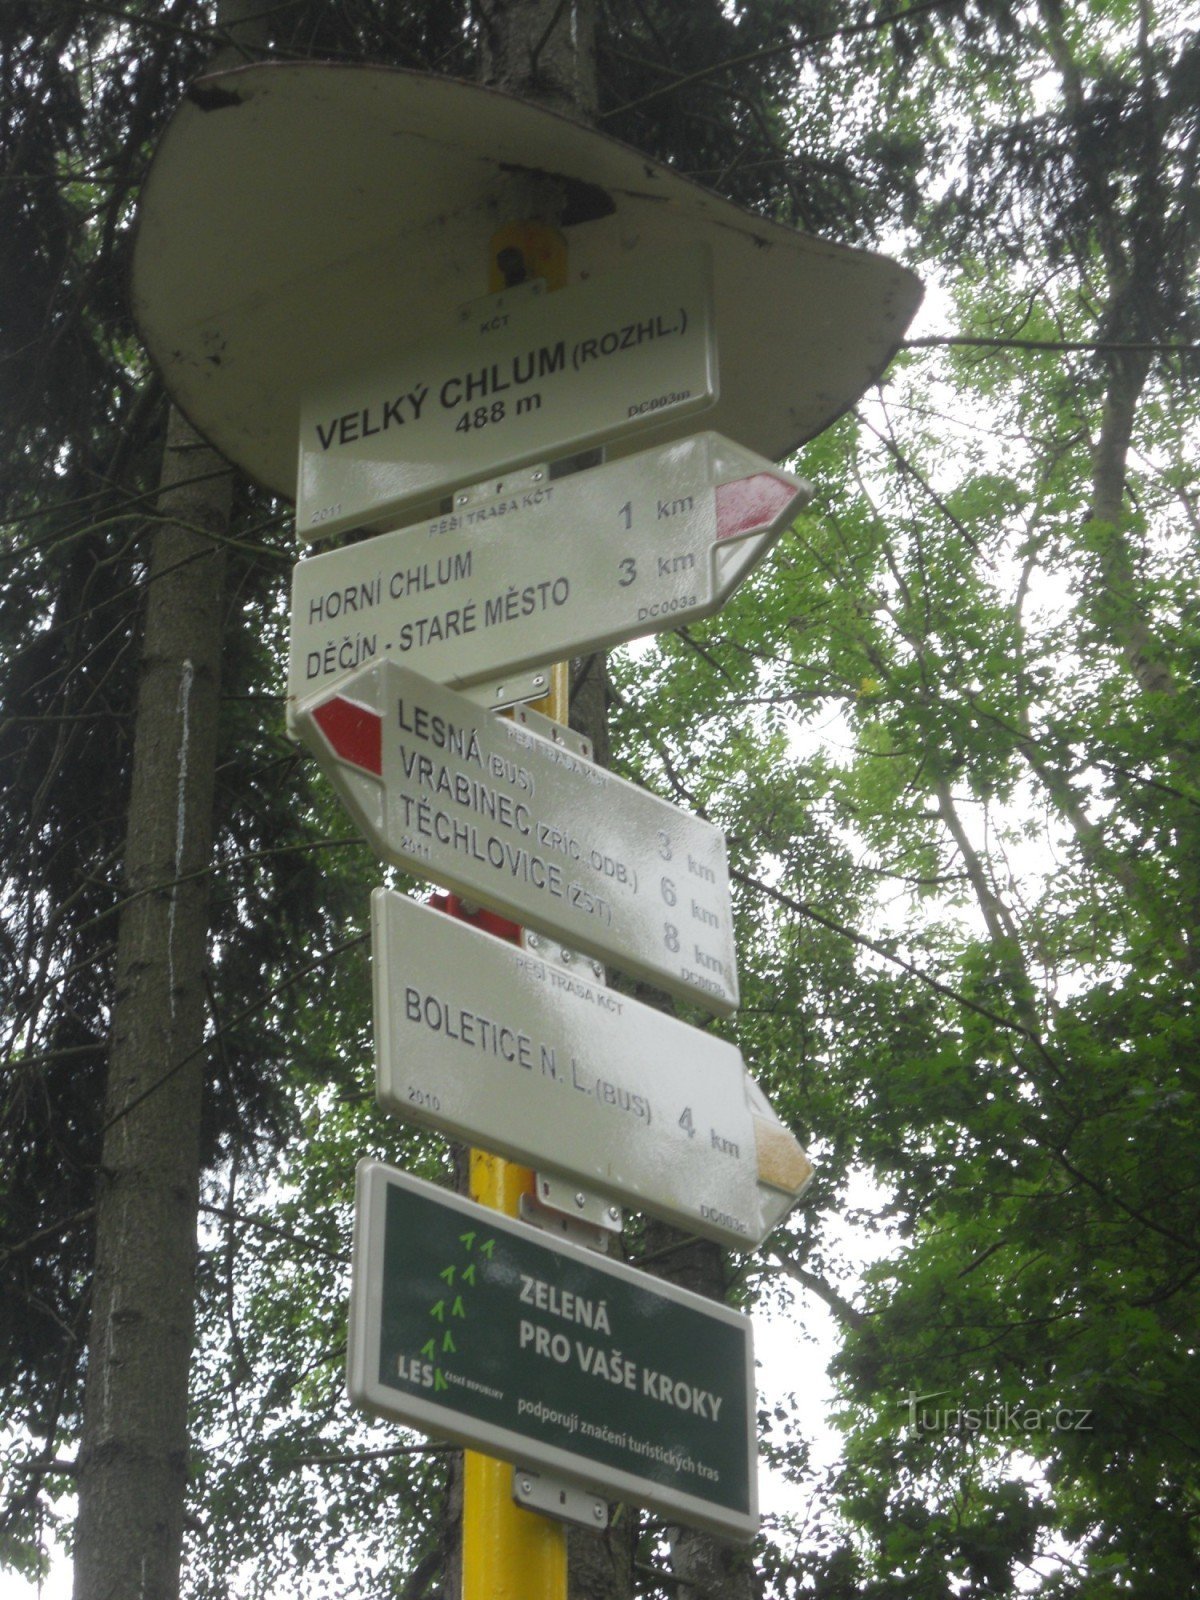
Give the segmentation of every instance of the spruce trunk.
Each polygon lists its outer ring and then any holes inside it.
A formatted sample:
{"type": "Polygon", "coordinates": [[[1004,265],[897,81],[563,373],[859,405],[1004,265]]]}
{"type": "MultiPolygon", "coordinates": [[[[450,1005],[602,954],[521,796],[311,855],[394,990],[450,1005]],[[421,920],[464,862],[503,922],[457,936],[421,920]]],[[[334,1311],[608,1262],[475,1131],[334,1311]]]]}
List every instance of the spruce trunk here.
{"type": "Polygon", "coordinates": [[[172,1600],[178,1592],[187,1455],[187,1387],[192,1341],[206,1002],[204,980],[222,627],[223,534],[229,516],[230,476],[225,465],[172,410],[150,561],[127,830],[124,903],[120,913],[84,1414],[75,1556],[74,1600],[172,1600]]]}

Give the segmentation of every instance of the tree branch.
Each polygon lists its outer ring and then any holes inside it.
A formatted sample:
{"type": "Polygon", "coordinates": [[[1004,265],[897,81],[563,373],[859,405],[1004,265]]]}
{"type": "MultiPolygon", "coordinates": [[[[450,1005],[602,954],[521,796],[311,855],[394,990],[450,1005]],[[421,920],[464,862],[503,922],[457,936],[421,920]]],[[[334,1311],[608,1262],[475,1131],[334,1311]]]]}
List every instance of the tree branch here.
{"type": "Polygon", "coordinates": [[[839,39],[875,32],[924,14],[947,8],[957,0],[919,0],[905,10],[866,22],[837,28],[796,41],[788,40],[729,58],[689,74],[676,77],[673,82],[601,114],[597,120],[603,121],[620,115],[696,83],[710,79],[720,72],[734,68],[755,65],[783,54],[799,54],[816,46],[839,39]]]}
{"type": "Polygon", "coordinates": [[[1200,343],[1192,342],[1098,340],[1046,340],[1009,337],[957,335],[928,335],[902,340],[900,348],[913,349],[960,346],[990,349],[1013,348],[1031,351],[1060,352],[1147,352],[1190,355],[1200,353],[1200,343]]]}

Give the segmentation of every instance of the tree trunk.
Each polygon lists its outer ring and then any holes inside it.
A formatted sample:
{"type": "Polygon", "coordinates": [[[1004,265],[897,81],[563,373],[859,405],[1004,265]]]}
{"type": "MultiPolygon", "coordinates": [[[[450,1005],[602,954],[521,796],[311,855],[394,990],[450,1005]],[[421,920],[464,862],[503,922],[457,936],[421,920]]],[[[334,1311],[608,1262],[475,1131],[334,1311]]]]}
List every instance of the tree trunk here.
{"type": "Polygon", "coordinates": [[[580,121],[594,122],[597,109],[594,0],[496,0],[481,9],[482,82],[580,121]]]}
{"type": "Polygon", "coordinates": [[[1100,543],[1099,555],[1101,586],[1094,605],[1142,692],[1174,695],[1177,691],[1172,675],[1164,660],[1162,647],[1139,600],[1140,586],[1130,541],[1126,491],[1127,464],[1136,415],[1150,369],[1149,352],[1124,353],[1113,361],[1104,401],[1100,431],[1094,454],[1090,518],[1100,543]]]}
{"type": "MultiPolygon", "coordinates": [[[[666,1531],[672,1569],[680,1580],[672,1600],[754,1600],[753,1570],[747,1549],[697,1528],[670,1526],[666,1531]]],[[[665,1223],[650,1218],[645,1227],[645,1249],[656,1276],[713,1300],[724,1300],[727,1286],[724,1254],[717,1244],[691,1237],[665,1223]]]]}
{"type": "Polygon", "coordinates": [[[157,509],[165,520],[153,537],[136,724],[125,867],[126,900],[120,913],[103,1150],[97,1202],[97,1240],[79,1479],[80,1506],[76,1535],[74,1600],[170,1600],[178,1591],[187,1454],[187,1380],[191,1354],[204,1054],[208,879],[218,719],[224,553],[216,539],[228,524],[231,478],[221,459],[172,411],[157,509]]]}
{"type": "MultiPolygon", "coordinates": [[[[157,506],[160,519],[151,543],[124,866],[126,898],[120,910],[101,1164],[97,1188],[96,1239],[79,1473],[74,1576],[74,1600],[172,1600],[178,1595],[188,1463],[188,1380],[194,1337],[194,1301],[206,1020],[205,977],[223,624],[224,548],[233,482],[227,465],[171,408],[157,506]]],[[[236,65],[266,38],[260,0],[220,0],[217,21],[228,42],[212,66],[236,65]]]]}

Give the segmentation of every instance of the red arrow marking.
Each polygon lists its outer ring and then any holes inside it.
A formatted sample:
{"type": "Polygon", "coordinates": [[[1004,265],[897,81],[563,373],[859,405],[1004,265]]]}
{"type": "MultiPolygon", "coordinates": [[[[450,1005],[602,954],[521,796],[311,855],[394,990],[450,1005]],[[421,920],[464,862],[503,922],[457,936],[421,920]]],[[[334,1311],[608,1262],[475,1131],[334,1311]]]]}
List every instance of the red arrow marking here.
{"type": "Polygon", "coordinates": [[[339,696],[334,696],[313,709],[312,716],[335,753],[339,758],[378,776],[382,775],[381,729],[383,717],[368,708],[339,696]]]}
{"type": "Polygon", "coordinates": [[[796,487],[769,473],[759,473],[749,477],[716,486],[717,540],[740,536],[772,525],[797,495],[796,487]]]}
{"type": "Polygon", "coordinates": [[[450,893],[435,892],[428,903],[431,907],[497,937],[519,945],[522,931],[520,924],[483,908],[470,912],[464,910],[458,896],[450,893]]]}

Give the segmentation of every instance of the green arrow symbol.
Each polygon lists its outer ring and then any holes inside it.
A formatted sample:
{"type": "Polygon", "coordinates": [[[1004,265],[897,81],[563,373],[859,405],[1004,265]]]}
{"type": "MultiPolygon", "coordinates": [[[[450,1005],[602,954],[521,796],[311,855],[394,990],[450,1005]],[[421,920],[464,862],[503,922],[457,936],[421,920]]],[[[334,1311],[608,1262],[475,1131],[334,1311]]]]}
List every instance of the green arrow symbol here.
{"type": "Polygon", "coordinates": [[[444,1321],[445,1309],[445,1300],[439,1300],[430,1310],[429,1314],[440,1322],[444,1321]]]}
{"type": "Polygon", "coordinates": [[[474,1285],[476,1278],[476,1270],[473,1263],[464,1270],[461,1275],[461,1281],[467,1284],[474,1285]]]}
{"type": "Polygon", "coordinates": [[[446,1282],[448,1286],[452,1286],[454,1281],[456,1268],[451,1264],[438,1275],[446,1282]]]}
{"type": "Polygon", "coordinates": [[[495,1246],[495,1241],[490,1239],[481,1246],[481,1253],[485,1255],[490,1259],[493,1253],[495,1246]]]}
{"type": "Polygon", "coordinates": [[[461,1296],[456,1296],[451,1309],[451,1317],[465,1318],[466,1314],[464,1304],[461,1296]]]}
{"type": "Polygon", "coordinates": [[[477,1233],[473,1230],[464,1233],[460,1235],[460,1242],[463,1243],[469,1252],[472,1248],[477,1233]]]}
{"type": "Polygon", "coordinates": [[[421,1353],[432,1360],[434,1358],[436,1347],[436,1342],[434,1338],[430,1338],[425,1345],[421,1347],[421,1353]]]}
{"type": "MultiPolygon", "coordinates": [[[[442,1349],[443,1353],[457,1353],[457,1348],[453,1340],[450,1330],[446,1330],[442,1343],[442,1349]]],[[[430,1340],[430,1346],[432,1347],[434,1341],[430,1340]]]]}

